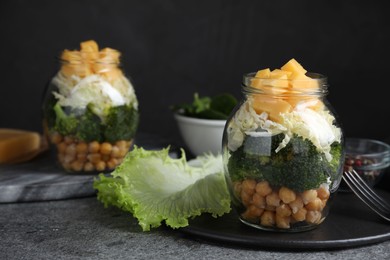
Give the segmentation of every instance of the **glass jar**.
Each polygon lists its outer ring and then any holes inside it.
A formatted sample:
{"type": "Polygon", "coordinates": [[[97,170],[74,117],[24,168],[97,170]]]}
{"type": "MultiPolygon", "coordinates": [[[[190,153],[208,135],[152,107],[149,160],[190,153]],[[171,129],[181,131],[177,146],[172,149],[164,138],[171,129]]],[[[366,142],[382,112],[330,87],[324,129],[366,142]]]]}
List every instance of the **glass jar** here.
{"type": "Polygon", "coordinates": [[[43,118],[45,134],[56,152],[59,164],[68,172],[103,172],[112,170],[120,163],[131,147],[137,130],[139,120],[138,103],[133,86],[120,67],[120,54],[117,50],[106,48],[99,50],[96,42],[92,41],[81,42],[81,49],[73,51],[64,50],[59,58],[60,69],[49,82],[43,102],[43,118]]]}
{"type": "Polygon", "coordinates": [[[344,143],[342,130],[336,119],[334,111],[326,99],[328,91],[327,77],[321,75],[307,72],[308,78],[300,80],[258,78],[256,73],[250,73],[243,76],[242,91],[245,97],[234,110],[225,127],[223,139],[223,155],[225,174],[232,200],[232,206],[237,212],[241,221],[250,226],[264,230],[290,232],[310,230],[322,223],[327,216],[333,199],[341,182],[344,157],[344,143]]]}

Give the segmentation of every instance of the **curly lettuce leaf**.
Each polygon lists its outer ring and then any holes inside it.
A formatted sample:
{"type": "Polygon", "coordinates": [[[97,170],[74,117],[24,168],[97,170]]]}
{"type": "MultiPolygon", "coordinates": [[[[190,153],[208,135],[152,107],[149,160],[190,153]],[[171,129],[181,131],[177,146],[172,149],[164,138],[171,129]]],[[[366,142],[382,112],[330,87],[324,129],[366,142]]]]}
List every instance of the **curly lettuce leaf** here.
{"type": "Polygon", "coordinates": [[[196,165],[191,166],[186,160],[184,150],[180,159],[174,159],[169,156],[169,147],[158,151],[150,151],[135,147],[127,155],[123,162],[107,177],[102,174],[94,182],[94,188],[98,191],[97,198],[107,207],[111,205],[118,207],[133,214],[138,220],[139,224],[145,232],[152,228],[159,227],[163,221],[172,228],[187,227],[189,219],[205,213],[211,213],[214,218],[230,212],[230,198],[223,173],[222,156],[204,155],[196,158],[196,165]]]}

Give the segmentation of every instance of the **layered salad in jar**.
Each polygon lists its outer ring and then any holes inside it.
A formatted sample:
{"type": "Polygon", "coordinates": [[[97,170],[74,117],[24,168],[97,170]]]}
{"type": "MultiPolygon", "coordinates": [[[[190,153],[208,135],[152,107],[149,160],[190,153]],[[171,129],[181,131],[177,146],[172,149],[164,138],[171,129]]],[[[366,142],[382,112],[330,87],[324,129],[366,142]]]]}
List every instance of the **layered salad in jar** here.
{"type": "Polygon", "coordinates": [[[283,230],[294,231],[311,229],[321,223],[327,215],[331,199],[340,184],[342,163],[344,154],[342,132],[326,102],[326,88],[323,84],[323,76],[316,74],[309,77],[306,70],[294,59],[292,59],[279,69],[272,70],[268,68],[244,77],[243,89],[246,97],[227,123],[224,136],[224,161],[226,175],[232,197],[232,202],[244,223],[266,230],[283,230]]]}
{"type": "Polygon", "coordinates": [[[120,67],[120,52],[114,49],[108,48],[99,49],[98,45],[95,41],[91,40],[80,43],[80,50],[64,50],[60,58],[61,68],[51,80],[47,90],[43,106],[45,131],[51,143],[55,145],[59,162],[66,171],[77,172],[83,171],[88,172],[112,170],[119,164],[131,147],[138,125],[139,118],[138,103],[133,86],[130,81],[124,74],[120,67]]]}

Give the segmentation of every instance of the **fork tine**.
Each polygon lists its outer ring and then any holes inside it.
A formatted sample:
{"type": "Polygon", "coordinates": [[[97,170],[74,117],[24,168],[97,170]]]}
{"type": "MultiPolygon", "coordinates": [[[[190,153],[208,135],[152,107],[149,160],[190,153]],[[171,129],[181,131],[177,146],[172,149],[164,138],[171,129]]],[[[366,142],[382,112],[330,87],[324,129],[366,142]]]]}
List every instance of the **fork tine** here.
{"type": "Polygon", "coordinates": [[[383,205],[383,207],[390,211],[390,204],[380,196],[369,186],[368,185],[360,176],[354,169],[351,174],[352,174],[353,177],[358,180],[361,185],[368,190],[372,191],[371,192],[370,195],[372,195],[372,197],[383,205]]]}
{"type": "Polygon", "coordinates": [[[370,193],[374,191],[370,188],[368,192],[361,184],[353,175],[358,173],[345,172],[343,175],[343,179],[355,194],[356,195],[368,206],[374,211],[385,219],[389,221],[390,221],[390,217],[389,216],[390,214],[389,209],[384,206],[381,206],[381,202],[380,204],[377,200],[374,200],[370,194],[370,193]]]}
{"type": "Polygon", "coordinates": [[[373,210],[379,214],[382,215],[381,213],[383,209],[382,208],[378,208],[377,203],[374,203],[370,198],[353,178],[349,172],[346,172],[343,176],[343,178],[348,185],[355,194],[356,195],[368,206],[373,210]]]}
{"type": "Polygon", "coordinates": [[[380,207],[384,209],[386,211],[390,213],[390,205],[381,197],[373,191],[371,187],[367,185],[367,184],[359,175],[354,169],[351,173],[350,171],[350,175],[364,191],[366,191],[367,196],[371,197],[374,200],[378,203],[378,207],[380,207]]]}

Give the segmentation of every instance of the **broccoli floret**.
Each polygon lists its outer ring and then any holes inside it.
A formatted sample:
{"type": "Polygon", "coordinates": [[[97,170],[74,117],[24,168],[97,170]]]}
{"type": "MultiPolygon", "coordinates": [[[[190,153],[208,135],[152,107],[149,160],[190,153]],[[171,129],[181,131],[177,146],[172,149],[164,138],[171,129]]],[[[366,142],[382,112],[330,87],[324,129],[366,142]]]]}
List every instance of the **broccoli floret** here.
{"type": "Polygon", "coordinates": [[[129,140],[133,138],[137,129],[139,118],[138,111],[131,106],[118,106],[109,108],[107,112],[107,116],[104,123],[102,122],[101,118],[94,113],[92,104],[88,105],[85,111],[81,110],[61,107],[58,103],[53,106],[54,117],[50,126],[56,131],[63,135],[70,135],[74,136],[80,140],[88,142],[93,141],[100,141],[104,140],[110,142],[114,142],[120,140],[129,140]]]}
{"type": "Polygon", "coordinates": [[[60,134],[65,135],[69,135],[74,134],[78,126],[78,120],[73,114],[69,114],[65,113],[61,106],[57,103],[53,108],[54,111],[56,116],[55,121],[55,130],[59,132],[60,134]]]}
{"type": "Polygon", "coordinates": [[[273,186],[279,187],[284,186],[298,192],[306,190],[318,188],[321,184],[326,182],[329,176],[333,180],[337,174],[340,166],[342,149],[339,143],[332,145],[331,153],[333,157],[332,161],[328,162],[322,152],[317,151],[316,147],[308,140],[297,136],[293,136],[288,144],[276,154],[275,150],[283,139],[284,135],[280,134],[272,137],[272,143],[260,139],[256,140],[249,137],[245,140],[244,145],[231,154],[228,164],[229,174],[233,180],[242,180],[246,178],[252,178],[259,181],[266,180],[273,186]],[[250,149],[246,150],[244,146],[250,142],[250,149]],[[256,143],[263,147],[255,147],[256,143]],[[264,155],[268,151],[269,156],[264,155]]]}
{"type": "Polygon", "coordinates": [[[75,134],[78,139],[88,142],[93,141],[99,141],[99,143],[102,139],[101,130],[102,127],[101,124],[101,120],[97,115],[93,113],[91,106],[89,105],[86,110],[79,119],[79,125],[76,134],[75,134]]]}
{"type": "Polygon", "coordinates": [[[260,170],[260,163],[263,159],[257,161],[256,157],[245,152],[242,146],[237,150],[233,153],[229,159],[227,167],[228,167],[230,177],[231,177],[232,181],[240,181],[246,178],[257,179],[261,179],[262,177],[260,170]]]}
{"type": "Polygon", "coordinates": [[[111,107],[108,112],[107,117],[105,121],[104,128],[104,139],[110,142],[114,142],[120,140],[129,140],[133,138],[136,132],[138,125],[139,119],[139,115],[138,111],[131,105],[123,105],[121,106],[111,107]]]}

